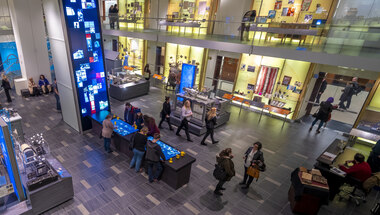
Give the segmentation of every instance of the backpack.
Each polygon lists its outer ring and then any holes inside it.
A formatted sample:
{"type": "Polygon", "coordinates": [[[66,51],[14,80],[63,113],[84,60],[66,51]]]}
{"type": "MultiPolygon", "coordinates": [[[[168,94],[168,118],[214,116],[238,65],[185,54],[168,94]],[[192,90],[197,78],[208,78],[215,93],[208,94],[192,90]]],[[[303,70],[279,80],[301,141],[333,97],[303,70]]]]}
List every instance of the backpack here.
{"type": "Polygon", "coordinates": [[[217,164],[215,164],[215,168],[213,172],[213,176],[218,180],[224,180],[227,176],[227,174],[223,167],[217,164]]]}

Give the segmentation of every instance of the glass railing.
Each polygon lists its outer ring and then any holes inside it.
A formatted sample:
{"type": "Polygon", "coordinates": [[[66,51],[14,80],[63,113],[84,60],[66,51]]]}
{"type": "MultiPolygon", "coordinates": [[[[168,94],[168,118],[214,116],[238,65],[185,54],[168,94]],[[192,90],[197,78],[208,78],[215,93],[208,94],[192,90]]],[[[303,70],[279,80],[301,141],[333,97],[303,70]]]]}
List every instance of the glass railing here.
{"type": "Polygon", "coordinates": [[[103,29],[117,29],[125,31],[144,33],[153,33],[159,35],[165,35],[197,39],[217,41],[244,44],[252,46],[268,46],[310,51],[351,56],[358,56],[374,58],[380,57],[380,25],[348,24],[333,24],[329,25],[325,24],[318,25],[319,23],[312,24],[294,23],[253,23],[242,26],[242,22],[233,22],[210,20],[177,19],[157,18],[131,18],[113,16],[104,18],[103,25],[103,29]],[[243,34],[240,29],[244,29],[243,34]]]}

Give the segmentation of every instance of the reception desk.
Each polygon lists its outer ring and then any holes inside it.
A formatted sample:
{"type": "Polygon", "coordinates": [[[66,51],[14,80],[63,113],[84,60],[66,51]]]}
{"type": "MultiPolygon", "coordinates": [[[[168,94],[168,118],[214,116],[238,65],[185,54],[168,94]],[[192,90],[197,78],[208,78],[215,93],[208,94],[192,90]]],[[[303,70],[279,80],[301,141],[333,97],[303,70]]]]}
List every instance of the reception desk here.
{"type": "MultiPolygon", "coordinates": [[[[157,142],[161,147],[167,161],[163,161],[163,168],[164,170],[161,177],[161,180],[166,183],[173,188],[177,189],[188,183],[190,178],[191,168],[192,163],[194,163],[196,159],[186,154],[178,159],[175,156],[181,152],[174,147],[162,141],[157,142]],[[171,164],[168,160],[172,158],[173,162],[171,164]]],[[[133,152],[129,148],[130,143],[133,136],[138,130],[132,126],[125,122],[121,120],[116,118],[111,120],[114,124],[116,122],[117,129],[114,130],[115,135],[111,138],[111,145],[113,144],[116,150],[126,155],[131,158],[133,157],[133,152]]],[[[102,122],[109,113],[108,111],[103,111],[92,115],[91,119],[92,121],[92,132],[99,136],[102,128],[102,122]]],[[[152,137],[148,137],[148,139],[152,139],[152,137]]]]}

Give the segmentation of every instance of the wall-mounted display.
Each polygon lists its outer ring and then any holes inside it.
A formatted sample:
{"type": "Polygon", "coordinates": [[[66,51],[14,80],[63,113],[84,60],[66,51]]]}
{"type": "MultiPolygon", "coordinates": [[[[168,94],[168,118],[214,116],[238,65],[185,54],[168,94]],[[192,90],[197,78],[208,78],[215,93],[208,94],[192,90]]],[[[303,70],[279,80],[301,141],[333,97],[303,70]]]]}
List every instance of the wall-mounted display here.
{"type": "Polygon", "coordinates": [[[303,0],[301,8],[301,11],[308,11],[312,2],[312,0],[303,0]]]}
{"type": "Polygon", "coordinates": [[[282,85],[286,86],[290,84],[292,77],[286,76],[284,76],[282,83],[282,85]]]}
{"type": "Polygon", "coordinates": [[[183,93],[183,88],[193,88],[196,76],[196,71],[195,73],[196,67],[195,65],[187,64],[182,64],[181,83],[180,81],[179,93],[183,93]]]}
{"type": "Polygon", "coordinates": [[[65,9],[65,18],[69,41],[70,50],[72,57],[72,64],[74,71],[74,75],[77,86],[77,91],[80,109],[80,113],[83,121],[84,117],[88,116],[101,110],[109,110],[109,105],[106,78],[106,73],[104,65],[103,54],[102,39],[98,8],[97,6],[98,2],[94,0],[80,0],[82,1],[63,0],[63,6],[65,9]]]}
{"type": "Polygon", "coordinates": [[[247,69],[248,72],[255,72],[255,66],[251,66],[249,65],[247,69]]]}

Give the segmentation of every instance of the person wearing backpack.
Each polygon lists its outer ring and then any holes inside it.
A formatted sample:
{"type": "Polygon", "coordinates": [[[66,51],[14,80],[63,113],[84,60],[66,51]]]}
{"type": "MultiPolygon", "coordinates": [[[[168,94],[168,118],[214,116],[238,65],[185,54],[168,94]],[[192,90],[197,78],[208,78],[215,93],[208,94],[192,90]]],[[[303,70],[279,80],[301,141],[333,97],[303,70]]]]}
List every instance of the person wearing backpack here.
{"type": "Polygon", "coordinates": [[[231,148],[227,148],[223,150],[216,156],[217,165],[221,167],[224,170],[225,174],[225,178],[221,179],[219,179],[219,181],[213,193],[220,196],[224,194],[220,191],[226,189],[222,186],[228,181],[230,181],[235,174],[234,164],[232,160],[233,157],[231,148]]]}
{"type": "Polygon", "coordinates": [[[243,157],[244,161],[244,176],[243,181],[238,184],[241,185],[245,185],[245,186],[241,188],[246,189],[248,189],[254,178],[250,175],[248,175],[247,171],[250,166],[254,167],[258,166],[262,171],[265,169],[264,158],[262,150],[261,152],[262,144],[259,142],[254,142],[253,147],[249,147],[245,153],[245,156],[243,157]]]}
{"type": "Polygon", "coordinates": [[[156,143],[160,138],[160,134],[156,133],[153,136],[154,140],[148,141],[147,145],[146,158],[146,159],[148,166],[149,183],[156,182],[157,182],[160,175],[161,175],[163,168],[160,159],[161,157],[163,161],[165,161],[165,157],[160,146],[156,143]],[[154,174],[153,172],[154,167],[156,170],[154,174]]]}
{"type": "Polygon", "coordinates": [[[145,125],[138,133],[134,134],[132,145],[133,157],[130,163],[130,168],[134,168],[135,166],[135,171],[136,173],[140,172],[140,168],[144,154],[145,154],[145,150],[147,143],[147,137],[146,135],[148,131],[148,129],[145,125]]]}

